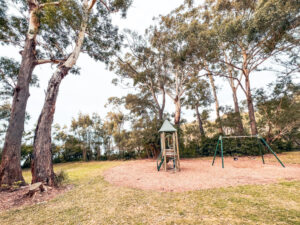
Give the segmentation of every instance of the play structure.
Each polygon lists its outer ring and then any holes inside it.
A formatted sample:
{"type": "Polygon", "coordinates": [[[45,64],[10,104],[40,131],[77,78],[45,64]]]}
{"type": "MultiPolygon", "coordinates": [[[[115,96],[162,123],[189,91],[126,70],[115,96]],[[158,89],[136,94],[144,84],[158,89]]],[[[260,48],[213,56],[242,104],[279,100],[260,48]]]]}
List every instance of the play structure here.
{"type": "Polygon", "coordinates": [[[176,173],[176,171],[180,171],[180,162],[179,151],[178,136],[177,131],[171,124],[168,120],[165,120],[160,130],[159,129],[160,134],[161,146],[161,151],[159,156],[157,159],[157,169],[159,172],[162,166],[166,172],[168,168],[167,166],[168,162],[172,161],[172,170],[173,168],[176,173]]]}
{"type": "Polygon", "coordinates": [[[223,149],[223,139],[229,139],[233,138],[237,139],[248,138],[254,138],[257,140],[257,144],[261,155],[263,164],[265,164],[264,157],[262,149],[265,148],[267,148],[275,157],[282,166],[283,167],[285,167],[281,160],[280,160],[276,154],[268,144],[265,139],[263,139],[260,135],[244,136],[224,136],[220,135],[218,139],[217,145],[214,154],[212,165],[213,167],[218,149],[219,144],[220,146],[220,152],[222,160],[222,168],[224,168],[224,164],[223,149]]]}

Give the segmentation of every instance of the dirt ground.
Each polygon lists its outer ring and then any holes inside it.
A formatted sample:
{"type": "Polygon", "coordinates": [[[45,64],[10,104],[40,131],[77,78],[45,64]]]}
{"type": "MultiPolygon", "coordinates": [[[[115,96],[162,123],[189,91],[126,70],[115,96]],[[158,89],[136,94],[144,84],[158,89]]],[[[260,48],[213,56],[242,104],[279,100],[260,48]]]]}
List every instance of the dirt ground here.
{"type": "MultiPolygon", "coordinates": [[[[273,183],[284,180],[300,180],[300,165],[286,165],[284,169],[278,162],[263,164],[259,157],[242,157],[235,161],[230,156],[224,160],[225,168],[222,170],[221,159],[217,158],[214,166],[211,166],[211,159],[185,159],[181,160],[181,171],[175,173],[170,170],[166,172],[162,168],[160,172],[157,171],[156,166],[156,161],[152,160],[142,160],[132,161],[110,169],[104,172],[104,176],[105,180],[115,185],[135,188],[147,190],[170,191],[178,192],[192,190],[206,189],[241,185],[252,184],[264,184],[273,183]]],[[[169,164],[171,167],[171,162],[169,164]]]]}
{"type": "Polygon", "coordinates": [[[17,190],[13,191],[1,191],[0,194],[0,212],[6,210],[13,208],[17,208],[23,206],[37,204],[42,204],[65,192],[69,190],[73,187],[71,185],[59,188],[49,188],[47,192],[39,192],[34,195],[30,197],[25,194],[27,194],[29,190],[29,185],[22,187],[17,190]]]}

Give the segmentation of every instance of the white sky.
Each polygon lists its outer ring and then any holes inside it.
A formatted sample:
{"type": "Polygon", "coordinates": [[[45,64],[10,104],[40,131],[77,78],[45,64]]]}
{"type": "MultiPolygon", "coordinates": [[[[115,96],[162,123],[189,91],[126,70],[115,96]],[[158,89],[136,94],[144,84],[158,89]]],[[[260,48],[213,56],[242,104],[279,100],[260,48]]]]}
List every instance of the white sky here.
{"type": "MultiPolygon", "coordinates": [[[[77,116],[79,112],[86,113],[98,112],[103,119],[108,111],[104,106],[110,96],[116,96],[120,97],[127,94],[128,90],[117,87],[111,84],[111,80],[116,77],[113,73],[105,69],[105,64],[94,61],[87,56],[82,54],[79,58],[77,65],[81,66],[81,73],[79,76],[69,75],[62,81],[56,107],[54,122],[63,125],[69,125],[72,118],[77,116]]],[[[161,14],[164,15],[180,5],[185,0],[134,0],[133,6],[129,10],[126,19],[114,19],[115,24],[119,26],[120,30],[127,28],[138,31],[142,35],[144,30],[153,23],[152,18],[161,14]]],[[[31,129],[36,122],[42,108],[48,81],[56,66],[43,65],[35,69],[34,73],[39,76],[40,84],[40,88],[30,88],[31,95],[28,102],[27,109],[31,116],[31,119],[26,128],[31,129]]],[[[227,105],[232,105],[231,90],[227,82],[221,79],[216,79],[219,87],[218,97],[222,106],[227,105]]],[[[265,72],[254,74],[251,79],[252,84],[252,88],[265,87],[267,83],[275,80],[275,75],[265,72]]],[[[20,56],[17,50],[11,47],[0,47],[0,56],[8,56],[20,60],[20,56]]],[[[184,111],[182,117],[188,119],[189,121],[193,120],[193,112],[184,111]]],[[[166,111],[173,112],[174,108],[170,98],[168,101],[166,111]]],[[[239,93],[240,100],[244,99],[243,93],[239,93]]]]}

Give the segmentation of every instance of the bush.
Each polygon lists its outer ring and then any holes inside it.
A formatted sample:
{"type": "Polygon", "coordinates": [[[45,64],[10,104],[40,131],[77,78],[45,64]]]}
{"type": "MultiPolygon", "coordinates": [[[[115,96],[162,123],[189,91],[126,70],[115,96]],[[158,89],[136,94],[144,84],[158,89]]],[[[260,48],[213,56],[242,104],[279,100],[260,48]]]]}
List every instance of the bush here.
{"type": "Polygon", "coordinates": [[[64,185],[62,184],[68,181],[68,177],[67,173],[63,170],[59,171],[59,172],[55,174],[54,181],[56,186],[59,186],[64,185]]]}
{"type": "MultiPolygon", "coordinates": [[[[223,152],[224,156],[251,156],[260,155],[260,149],[263,154],[269,153],[269,150],[261,144],[259,139],[255,138],[234,138],[230,139],[223,139],[223,152]]],[[[184,158],[189,158],[207,156],[213,156],[215,151],[219,136],[215,136],[211,138],[203,138],[199,144],[195,141],[189,143],[183,147],[180,148],[180,156],[184,158]]],[[[277,141],[271,144],[272,150],[276,152],[291,151],[292,149],[292,142],[285,142],[281,140],[277,140],[277,141]]],[[[219,144],[217,154],[220,154],[221,147],[219,144]]]]}

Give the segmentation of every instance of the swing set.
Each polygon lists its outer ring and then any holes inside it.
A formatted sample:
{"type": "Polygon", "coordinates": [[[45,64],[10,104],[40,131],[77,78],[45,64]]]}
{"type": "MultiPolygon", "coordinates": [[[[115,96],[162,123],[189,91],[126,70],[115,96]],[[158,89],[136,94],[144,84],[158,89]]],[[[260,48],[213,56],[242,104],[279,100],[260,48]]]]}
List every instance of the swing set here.
{"type": "Polygon", "coordinates": [[[260,155],[261,155],[263,164],[265,164],[264,157],[262,149],[266,147],[275,157],[282,166],[282,167],[286,167],[285,166],[272,149],[268,144],[265,139],[260,136],[260,135],[242,136],[224,136],[220,135],[218,139],[218,140],[212,163],[212,167],[214,164],[215,160],[219,145],[220,145],[220,152],[222,160],[222,168],[224,168],[224,164],[223,149],[223,139],[231,139],[250,138],[256,138],[259,149],[260,155]]]}

